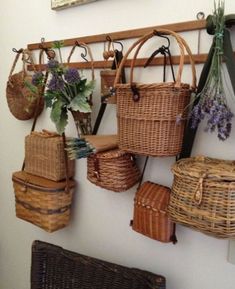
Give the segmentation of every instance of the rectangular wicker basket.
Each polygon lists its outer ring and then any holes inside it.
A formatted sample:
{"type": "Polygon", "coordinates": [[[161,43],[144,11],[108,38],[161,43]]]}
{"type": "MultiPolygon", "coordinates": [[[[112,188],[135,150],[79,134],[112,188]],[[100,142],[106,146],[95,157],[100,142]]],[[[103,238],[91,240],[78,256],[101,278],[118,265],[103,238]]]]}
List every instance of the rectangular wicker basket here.
{"type": "MultiPolygon", "coordinates": [[[[55,181],[59,181],[66,178],[65,165],[65,161],[64,146],[63,141],[61,136],[55,133],[49,133],[33,132],[29,135],[25,137],[25,171],[31,174],[45,178],[55,181]]],[[[68,176],[73,178],[75,169],[75,160],[68,160],[68,176]]]]}
{"type": "Polygon", "coordinates": [[[14,172],[12,177],[15,195],[16,216],[35,225],[40,227],[48,232],[52,232],[68,225],[70,218],[70,214],[72,199],[75,183],[75,182],[69,179],[69,188],[67,189],[66,181],[56,182],[26,173],[25,171],[14,172]]]}
{"type": "Polygon", "coordinates": [[[143,183],[137,192],[135,197],[134,204],[134,215],[132,223],[132,228],[136,231],[153,239],[163,242],[175,242],[176,240],[175,236],[174,225],[168,216],[166,211],[170,196],[170,189],[166,187],[148,181],[143,183]]]}
{"type": "Polygon", "coordinates": [[[180,160],[173,166],[172,170],[174,174],[174,180],[168,210],[171,218],[176,222],[212,236],[220,238],[230,238],[235,239],[235,162],[216,159],[200,156],[188,158],[180,160]]]}
{"type": "Polygon", "coordinates": [[[139,270],[141,269],[130,268],[105,261],[97,259],[74,252],[66,250],[61,247],[39,241],[34,241],[32,248],[31,282],[31,289],[84,289],[166,289],[166,282],[165,277],[147,271],[139,270]]]}

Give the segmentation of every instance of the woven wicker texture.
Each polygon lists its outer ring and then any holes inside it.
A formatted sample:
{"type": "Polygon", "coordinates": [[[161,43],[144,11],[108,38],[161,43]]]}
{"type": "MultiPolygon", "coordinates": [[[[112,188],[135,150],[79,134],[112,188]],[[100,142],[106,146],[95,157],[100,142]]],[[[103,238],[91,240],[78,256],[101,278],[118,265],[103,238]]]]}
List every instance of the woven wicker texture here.
{"type": "Polygon", "coordinates": [[[132,228],[136,231],[153,239],[163,242],[171,242],[173,233],[173,224],[167,215],[166,211],[170,196],[170,189],[166,187],[148,181],[143,183],[137,192],[135,197],[134,204],[134,214],[132,228]]]}
{"type": "Polygon", "coordinates": [[[70,188],[67,193],[66,186],[66,182],[55,182],[35,176],[29,174],[23,171],[19,171],[14,173],[12,177],[15,195],[16,205],[16,216],[35,225],[40,227],[48,232],[52,232],[62,228],[69,224],[70,216],[70,209],[72,200],[73,190],[75,184],[74,180],[69,182],[70,188]]]}
{"type": "Polygon", "coordinates": [[[182,159],[173,166],[174,180],[168,209],[170,216],[174,221],[195,229],[218,238],[235,238],[235,163],[231,161],[227,161],[203,157],[194,157],[192,158],[182,159]]]}
{"type": "Polygon", "coordinates": [[[35,241],[32,247],[31,283],[31,289],[112,289],[165,289],[165,277],[142,270],[126,267],[100,260],[73,252],[69,251],[57,246],[43,242],[35,241]]]}
{"type": "MultiPolygon", "coordinates": [[[[62,137],[57,134],[50,134],[37,132],[33,132],[29,135],[25,137],[25,171],[31,174],[47,178],[51,180],[58,181],[62,180],[66,178],[65,165],[64,145],[63,142],[62,137]]],[[[75,169],[75,160],[68,160],[68,176],[73,178],[75,169]]]]}
{"type": "MultiPolygon", "coordinates": [[[[109,94],[110,92],[110,88],[114,87],[114,83],[116,75],[116,70],[109,70],[108,69],[100,71],[101,83],[101,93],[103,96],[109,94]]],[[[117,102],[116,97],[116,95],[109,97],[106,102],[111,104],[115,104],[117,102]]]]}
{"type": "Polygon", "coordinates": [[[87,160],[87,176],[88,180],[96,185],[111,191],[118,192],[126,191],[137,183],[140,177],[140,172],[138,168],[132,155],[119,150],[120,149],[116,149],[105,152],[101,152],[88,157],[87,160]]]}
{"type": "Polygon", "coordinates": [[[118,123],[119,145],[120,149],[134,153],[143,155],[158,156],[170,156],[177,155],[181,151],[183,135],[185,124],[186,111],[185,109],[190,100],[191,92],[195,88],[196,80],[195,68],[190,49],[184,39],[176,33],[163,29],[157,32],[171,35],[175,38],[179,46],[181,54],[179,68],[177,73],[176,82],[142,84],[133,82],[133,70],[136,58],[140,49],[146,41],[156,35],[156,32],[149,33],[134,43],[126,53],[120,65],[116,76],[115,83],[117,99],[117,113],[118,123]],[[181,78],[184,62],[184,50],[188,52],[191,63],[193,77],[192,86],[181,83],[181,78]],[[130,83],[126,84],[118,84],[118,80],[122,69],[129,54],[136,48],[135,54],[131,66],[130,79],[130,83]],[[182,116],[183,120],[178,124],[175,123],[178,116],[182,116]]]}

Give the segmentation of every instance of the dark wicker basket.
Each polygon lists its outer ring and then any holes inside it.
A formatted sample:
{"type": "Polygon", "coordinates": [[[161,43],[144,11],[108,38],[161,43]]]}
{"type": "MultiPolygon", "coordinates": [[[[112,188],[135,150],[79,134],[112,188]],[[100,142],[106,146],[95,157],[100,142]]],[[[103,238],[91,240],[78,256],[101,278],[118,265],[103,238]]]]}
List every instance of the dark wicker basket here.
{"type": "Polygon", "coordinates": [[[32,248],[31,286],[31,289],[112,289],[165,289],[165,277],[137,269],[129,268],[104,261],[69,251],[57,246],[39,241],[34,241],[32,248]]]}

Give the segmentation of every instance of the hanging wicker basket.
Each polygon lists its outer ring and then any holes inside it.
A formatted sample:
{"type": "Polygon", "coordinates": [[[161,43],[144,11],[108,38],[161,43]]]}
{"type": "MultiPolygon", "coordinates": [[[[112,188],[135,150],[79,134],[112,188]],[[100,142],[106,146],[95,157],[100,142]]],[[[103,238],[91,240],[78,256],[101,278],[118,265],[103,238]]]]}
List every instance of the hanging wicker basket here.
{"type": "Polygon", "coordinates": [[[155,156],[173,156],[179,154],[181,150],[182,143],[185,124],[185,120],[182,120],[180,124],[176,124],[176,118],[180,115],[185,119],[185,109],[190,100],[191,93],[195,88],[196,83],[195,68],[190,49],[183,38],[170,30],[162,29],[161,30],[152,32],[144,36],[138,40],[129,48],[120,65],[115,80],[115,84],[117,99],[117,112],[118,124],[119,146],[122,150],[137,154],[155,156]],[[158,33],[166,34],[173,36],[176,40],[180,49],[180,62],[176,82],[170,82],[143,84],[133,82],[133,70],[135,65],[135,61],[141,48],[145,42],[158,33]],[[184,64],[185,49],[186,49],[191,62],[193,78],[192,85],[181,83],[181,76],[184,64]],[[129,55],[136,47],[136,50],[131,65],[130,82],[126,84],[118,84],[121,71],[129,55]]]}
{"type": "Polygon", "coordinates": [[[174,179],[168,211],[172,220],[218,238],[235,238],[235,162],[215,159],[206,157],[195,157],[179,160],[173,167],[174,179]]]}
{"type": "Polygon", "coordinates": [[[140,172],[135,162],[134,158],[131,154],[123,152],[118,149],[114,149],[109,151],[97,153],[92,155],[87,158],[87,176],[88,180],[96,185],[111,191],[118,192],[126,191],[137,183],[140,177],[140,172]]]}

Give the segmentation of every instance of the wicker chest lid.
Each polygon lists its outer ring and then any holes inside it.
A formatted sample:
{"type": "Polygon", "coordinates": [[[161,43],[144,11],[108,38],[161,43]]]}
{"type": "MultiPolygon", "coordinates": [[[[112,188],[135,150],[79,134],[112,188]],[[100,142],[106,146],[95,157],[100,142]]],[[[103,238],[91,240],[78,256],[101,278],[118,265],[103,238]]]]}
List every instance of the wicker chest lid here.
{"type": "MultiPolygon", "coordinates": [[[[19,171],[14,173],[13,172],[12,179],[13,181],[24,184],[28,184],[28,186],[37,187],[41,190],[43,190],[43,188],[46,188],[47,191],[51,189],[52,191],[55,190],[55,191],[62,190],[66,187],[66,180],[57,182],[47,179],[33,175],[26,173],[28,172],[23,171],[19,171]]],[[[70,179],[69,182],[69,184],[70,188],[75,186],[76,182],[75,181],[70,179]]]]}
{"type": "Polygon", "coordinates": [[[199,178],[204,177],[211,179],[225,181],[235,181],[235,162],[233,161],[216,159],[202,156],[193,157],[182,159],[177,162],[173,165],[172,170],[174,174],[180,176],[184,175],[186,176],[199,178]]]}
{"type": "Polygon", "coordinates": [[[140,188],[137,192],[135,199],[135,202],[138,203],[147,208],[158,211],[165,211],[170,197],[170,189],[164,186],[153,183],[149,181],[146,181],[140,188]]]}
{"type": "MultiPolygon", "coordinates": [[[[126,155],[129,153],[120,150],[118,149],[112,149],[112,150],[101,152],[95,154],[95,157],[99,159],[108,160],[115,159],[126,155]]],[[[130,156],[130,153],[129,154],[130,156]]]]}

